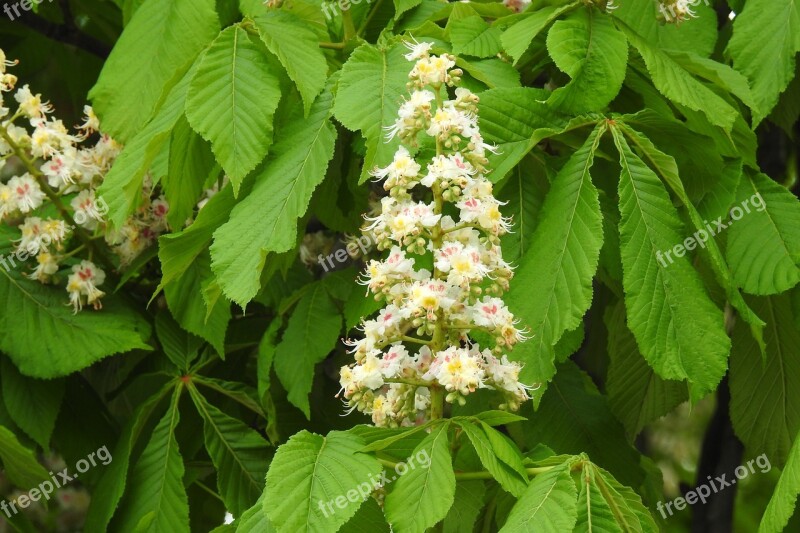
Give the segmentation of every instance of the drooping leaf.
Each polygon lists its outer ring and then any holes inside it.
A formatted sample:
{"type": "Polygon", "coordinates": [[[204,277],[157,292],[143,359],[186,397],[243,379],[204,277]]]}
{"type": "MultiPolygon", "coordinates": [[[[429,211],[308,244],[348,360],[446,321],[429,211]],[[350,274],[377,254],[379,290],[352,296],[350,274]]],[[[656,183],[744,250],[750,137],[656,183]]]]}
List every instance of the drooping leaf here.
{"type": "Polygon", "coordinates": [[[576,328],[591,303],[593,278],[597,267],[603,239],[601,214],[597,191],[591,181],[590,171],[594,154],[605,128],[602,124],[596,128],[577,152],[573,155],[556,176],[544,201],[539,221],[528,254],[522,258],[507,300],[512,311],[531,332],[531,339],[516,346],[509,356],[525,363],[522,377],[525,382],[543,383],[550,380],[554,373],[555,345],[564,332],[576,328]]]}
{"type": "Polygon", "coordinates": [[[751,175],[747,174],[743,177],[738,190],[736,204],[731,210],[731,219],[729,223],[727,255],[736,282],[748,293],[761,295],[778,294],[795,286],[800,280],[800,202],[792,193],[763,174],[758,173],[751,175]]]}
{"type": "Polygon", "coordinates": [[[501,42],[505,50],[514,60],[515,65],[529,47],[536,36],[546,27],[563,13],[576,7],[577,2],[560,6],[545,6],[533,11],[528,11],[520,17],[518,21],[502,33],[501,42]]]}
{"type": "Polygon", "coordinates": [[[162,96],[188,67],[219,30],[219,25],[214,0],[149,0],[138,9],[115,45],[110,56],[106,61],[97,83],[89,94],[95,109],[102,122],[103,131],[120,141],[127,144],[139,131],[151,116],[162,96]]]}
{"type": "Polygon", "coordinates": [[[4,426],[0,426],[0,461],[4,469],[4,473],[12,483],[20,489],[26,491],[37,486],[40,482],[50,479],[47,470],[37,462],[36,458],[32,451],[24,447],[10,430],[4,426]]]}
{"type": "Polygon", "coordinates": [[[60,379],[47,381],[31,379],[21,374],[7,358],[3,357],[0,361],[0,386],[2,394],[2,400],[9,415],[15,424],[38,443],[45,451],[49,450],[50,440],[61,405],[65,389],[64,381],[60,379]]]}
{"type": "Polygon", "coordinates": [[[291,316],[286,330],[280,343],[276,348],[274,363],[275,371],[288,393],[289,401],[300,409],[310,418],[310,409],[307,396],[311,390],[315,366],[327,356],[336,344],[341,328],[342,320],[339,312],[322,283],[316,283],[300,300],[291,316]]]}
{"type": "Polygon", "coordinates": [[[682,240],[683,227],[664,186],[655,174],[633,153],[620,133],[612,129],[620,156],[621,174],[619,188],[621,220],[620,225],[623,278],[628,324],[644,357],[661,377],[676,380],[689,379],[699,392],[713,390],[723,377],[730,348],[730,340],[725,333],[722,313],[709,298],[698,276],[685,257],[673,257],[667,253],[682,240]]]}
{"type": "Polygon", "coordinates": [[[773,463],[780,465],[784,463],[795,436],[800,429],[800,360],[795,356],[800,342],[800,330],[796,326],[794,313],[791,306],[791,294],[785,293],[781,295],[747,299],[758,313],[766,319],[765,339],[766,343],[766,361],[761,358],[757,344],[745,327],[738,323],[734,327],[729,379],[731,394],[731,419],[734,430],[750,452],[757,454],[766,453],[773,463]]]}
{"type": "Polygon", "coordinates": [[[297,239],[297,220],[305,214],[314,190],[323,179],[334,148],[335,130],[329,119],[332,101],[331,90],[327,89],[315,101],[308,118],[302,119],[301,109],[295,109],[284,126],[278,132],[278,139],[262,169],[258,171],[253,189],[231,212],[229,221],[214,232],[214,242],[211,247],[212,267],[226,296],[243,307],[261,290],[261,274],[269,252],[287,252],[294,247],[297,239]]]}
{"type": "Polygon", "coordinates": [[[177,444],[175,431],[180,418],[178,406],[181,388],[176,387],[170,408],[155,428],[148,443],[131,472],[130,487],[126,495],[119,518],[118,526],[122,531],[155,532],[165,531],[176,532],[189,532],[189,506],[183,480],[184,474],[184,464],[177,444]]]}
{"type": "Polygon", "coordinates": [[[629,438],[633,439],[644,426],[669,412],[681,403],[688,399],[688,390],[685,383],[661,379],[651,368],[640,353],[633,335],[627,327],[624,305],[620,302],[612,308],[607,309],[605,320],[608,330],[608,351],[610,359],[606,381],[606,390],[608,395],[610,408],[625,426],[629,438]]]}
{"type": "Polygon", "coordinates": [[[515,496],[520,496],[527,487],[527,475],[519,458],[511,465],[500,457],[499,451],[495,447],[485,431],[480,427],[468,422],[459,424],[475,450],[481,462],[503,489],[515,496]]]}
{"type": "Polygon", "coordinates": [[[434,428],[417,447],[412,454],[416,457],[425,452],[429,459],[426,464],[416,464],[392,484],[391,491],[385,498],[385,516],[394,529],[411,533],[423,533],[444,518],[454,501],[456,483],[448,441],[448,424],[443,424],[434,428]]]}
{"type": "Polygon", "coordinates": [[[218,161],[230,179],[237,195],[243,178],[263,160],[272,141],[273,117],[281,97],[279,81],[262,50],[241,26],[231,26],[221,32],[201,58],[188,90],[186,102],[186,116],[193,128],[210,143],[218,161]]]}
{"type": "Polygon", "coordinates": [[[264,503],[265,512],[279,533],[324,532],[334,533],[354,515],[363,502],[371,494],[382,467],[375,458],[358,452],[363,446],[363,441],[353,434],[335,431],[324,437],[303,430],[293,436],[278,449],[267,476],[264,503]],[[355,499],[348,495],[356,493],[355,499]]]}
{"type": "Polygon", "coordinates": [[[753,128],[767,116],[778,101],[778,97],[787,87],[795,74],[796,55],[800,50],[800,2],[796,0],[749,0],[733,21],[733,33],[726,50],[733,60],[734,68],[746,76],[750,82],[756,104],[753,119],[753,128]]]}
{"type": "Polygon", "coordinates": [[[786,464],[782,472],[777,485],[762,518],[759,528],[759,533],[776,533],[784,531],[790,519],[794,514],[797,498],[800,493],[800,439],[796,436],[786,464]]]}
{"type": "Polygon", "coordinates": [[[573,114],[602,110],[618,94],[625,76],[628,52],[627,42],[624,34],[615,28],[613,23],[609,17],[593,9],[580,9],[553,24],[547,36],[547,50],[559,69],[569,75],[572,79],[566,86],[556,89],[548,99],[548,103],[562,111],[573,114]]]}

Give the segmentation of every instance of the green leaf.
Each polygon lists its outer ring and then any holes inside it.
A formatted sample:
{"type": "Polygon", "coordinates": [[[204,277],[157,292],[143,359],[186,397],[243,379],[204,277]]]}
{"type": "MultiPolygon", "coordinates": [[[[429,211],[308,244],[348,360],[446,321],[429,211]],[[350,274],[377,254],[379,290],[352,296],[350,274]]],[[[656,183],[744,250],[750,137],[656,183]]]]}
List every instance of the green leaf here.
{"type": "MultiPolygon", "coordinates": [[[[202,295],[202,288],[213,279],[209,254],[205,252],[196,257],[179,278],[169,283],[164,289],[165,296],[170,311],[182,328],[210,343],[221,357],[225,356],[224,342],[227,330],[231,317],[231,307],[230,302],[223,298],[208,309],[202,295]]],[[[170,241],[176,245],[179,241],[170,241]]]]}
{"type": "Polygon", "coordinates": [[[415,449],[412,455],[425,453],[428,457],[427,465],[416,464],[394,482],[390,493],[386,496],[384,509],[386,517],[394,530],[412,533],[422,533],[444,519],[453,504],[456,486],[448,440],[448,424],[435,427],[431,432],[415,449]]]}
{"type": "Polygon", "coordinates": [[[89,95],[102,122],[103,131],[125,144],[131,141],[151,116],[162,96],[168,91],[176,76],[182,75],[196,57],[220,30],[214,0],[148,0],[138,9],[115,45],[95,85],[89,95]]]}
{"type": "Polygon", "coordinates": [[[485,482],[481,480],[457,480],[453,505],[449,511],[443,522],[442,529],[442,533],[457,533],[473,531],[473,529],[484,505],[487,490],[485,482]]]}
{"type": "Polygon", "coordinates": [[[363,440],[350,433],[334,431],[324,437],[304,430],[291,437],[287,443],[278,448],[267,476],[264,503],[266,512],[278,532],[296,533],[305,532],[334,533],[353,516],[374,488],[376,479],[382,470],[376,458],[358,452],[363,446],[363,440]]]}
{"type": "Polygon", "coordinates": [[[640,456],[627,442],[623,426],[613,415],[608,406],[606,397],[601,395],[588,377],[571,360],[558,366],[558,371],[543,397],[538,411],[529,415],[529,420],[520,424],[527,442],[545,444],[557,453],[574,454],[586,452],[598,463],[611,470],[628,484],[638,486],[644,476],[638,465],[640,456]]]}
{"type": "Polygon", "coordinates": [[[37,486],[40,482],[50,479],[47,470],[37,462],[36,458],[32,451],[22,446],[15,435],[4,426],[0,426],[0,460],[4,468],[4,474],[12,484],[24,491],[37,486]]]}
{"type": "MultiPolygon", "coordinates": [[[[701,231],[705,233],[707,238],[701,247],[703,253],[707,258],[717,280],[724,289],[731,304],[751,327],[753,334],[763,348],[763,322],[747,305],[733,279],[730,269],[724,259],[721,251],[709,229],[712,225],[703,218],[688,196],[678,172],[676,161],[670,156],[658,150],[648,138],[621,122],[618,126],[640,151],[654,169],[670,187],[687,209],[689,217],[697,231],[692,238],[696,240],[702,235],[701,231]]],[[[716,192],[724,188],[717,184],[712,190],[716,192]]],[[[724,211],[728,212],[728,206],[724,205],[724,211]]]]}
{"type": "MultiPolygon", "coordinates": [[[[67,294],[63,289],[41,284],[22,275],[21,267],[14,269],[0,268],[0,300],[5,311],[0,315],[0,350],[7,354],[22,373],[31,377],[49,379],[67,375],[87,367],[105,357],[137,349],[151,349],[145,342],[150,336],[150,325],[140,314],[113,296],[103,297],[103,310],[98,312],[88,309],[76,314],[67,305],[67,294]]],[[[0,255],[10,255],[10,243],[5,238],[9,232],[0,232],[3,238],[0,248],[0,255]]]]}
{"type": "Polygon", "coordinates": [[[516,317],[531,331],[531,339],[516,346],[510,356],[525,364],[521,377],[525,382],[543,383],[549,381],[555,372],[554,360],[555,356],[554,346],[564,333],[577,327],[591,304],[593,278],[597,268],[603,240],[602,221],[597,191],[589,173],[598,144],[605,129],[601,124],[592,133],[580,149],[574,153],[555,178],[545,199],[529,252],[522,258],[507,300],[516,317]]]}
{"type": "Polygon", "coordinates": [[[486,58],[496,56],[501,50],[500,37],[501,33],[498,28],[491,26],[482,18],[476,15],[466,17],[455,20],[451,20],[448,26],[453,47],[453,53],[459,55],[463,54],[477,57],[486,58]]]}
{"type": "Polygon", "coordinates": [[[406,85],[409,73],[413,65],[404,58],[405,49],[402,44],[396,43],[387,48],[383,48],[365,44],[356,49],[342,68],[342,72],[336,95],[335,116],[345,127],[353,131],[360,130],[366,139],[367,150],[361,175],[360,184],[369,179],[369,173],[374,167],[387,165],[392,159],[399,145],[399,138],[395,137],[392,141],[386,142],[382,127],[394,123],[399,107],[407,93],[406,85]]]}
{"type": "Polygon", "coordinates": [[[653,82],[657,89],[665,96],[676,103],[685,106],[694,111],[701,111],[712,124],[719,126],[728,132],[732,129],[735,120],[738,114],[736,110],[721,97],[705,85],[696,79],[674,59],[669,54],[638,34],[625,24],[620,22],[621,27],[624,31],[629,41],[639,52],[643,58],[653,82]]]}
{"type": "Polygon", "coordinates": [[[210,142],[215,156],[230,179],[237,196],[243,178],[263,160],[272,142],[272,121],[281,96],[278,77],[274,74],[267,58],[258,45],[251,40],[247,32],[241,26],[231,26],[222,31],[202,57],[190,84],[186,102],[186,116],[193,128],[205,139],[210,142]]]}
{"type": "Polygon", "coordinates": [[[481,462],[503,489],[517,497],[523,493],[527,487],[527,475],[520,458],[510,454],[507,443],[499,444],[499,440],[493,435],[494,439],[490,440],[489,433],[482,428],[475,425],[470,422],[458,423],[474,448],[481,462]]]}
{"type": "Polygon", "coordinates": [[[319,40],[315,32],[308,28],[308,24],[293,14],[285,11],[270,10],[265,13],[257,15],[254,20],[262,40],[270,51],[276,55],[290,77],[295,83],[303,99],[306,114],[308,114],[315,99],[325,86],[328,68],[326,58],[319,46],[319,40]]]}
{"type": "Polygon", "coordinates": [[[726,370],[726,360],[730,350],[730,341],[725,332],[722,314],[708,296],[697,273],[692,268],[685,256],[672,258],[667,252],[676,244],[682,242],[683,227],[664,186],[655,174],[630,149],[624,138],[616,129],[611,129],[619,152],[622,171],[619,184],[621,251],[628,324],[636,339],[643,356],[662,378],[680,380],[687,379],[697,387],[697,394],[715,389],[726,370]]]}
{"type": "Polygon", "coordinates": [[[153,431],[149,442],[139,458],[131,473],[130,486],[120,514],[118,526],[122,531],[153,532],[165,531],[176,532],[189,532],[189,506],[183,480],[184,466],[176,439],[176,428],[180,419],[178,405],[182,386],[177,386],[169,409],[153,431]]]}
{"type": "Polygon", "coordinates": [[[728,232],[727,258],[732,270],[735,281],[748,293],[760,295],[778,294],[795,286],[800,279],[800,202],[791,192],[762,173],[748,174],[743,177],[738,190],[736,204],[731,210],[731,219],[728,232]]]}
{"type": "Polygon", "coordinates": [[[161,183],[166,198],[169,204],[169,211],[167,215],[170,226],[175,229],[182,228],[192,215],[208,176],[219,169],[215,164],[212,152],[207,142],[191,129],[185,117],[181,117],[175,125],[171,135],[168,167],[168,171],[161,183]]]}
{"type": "Polygon", "coordinates": [[[311,418],[308,397],[311,390],[316,364],[324,360],[337,343],[341,329],[342,321],[340,313],[322,283],[316,283],[301,299],[290,318],[282,339],[275,352],[274,366],[277,375],[288,392],[289,401],[303,411],[307,418],[311,418]]]}
{"type": "Polygon", "coordinates": [[[605,321],[608,329],[608,352],[610,359],[606,381],[606,389],[611,409],[624,426],[631,441],[646,425],[664,415],[689,398],[686,383],[661,379],[647,363],[639,351],[634,336],[627,327],[624,305],[621,301],[606,311],[605,321]]]}
{"type": "Polygon", "coordinates": [[[572,531],[575,525],[577,517],[576,499],[577,495],[575,484],[570,475],[570,462],[568,461],[543,473],[536,475],[513,508],[501,531],[503,533],[522,533],[532,531],[572,531]]]}
{"type": "Polygon", "coordinates": [[[621,89],[626,70],[628,51],[625,35],[614,27],[610,17],[593,9],[580,9],[552,25],[547,37],[547,49],[557,67],[573,79],[566,86],[556,89],[548,99],[548,103],[562,111],[573,114],[602,110],[614,99],[621,89]]]}
{"type": "Polygon", "coordinates": [[[189,83],[197,67],[196,61],[175,86],[171,89],[151,120],[126,144],[96,192],[109,206],[109,220],[117,228],[121,227],[140,202],[143,178],[154,162],[159,153],[163,151],[170,139],[170,135],[183,115],[189,83]]]}
{"type": "Polygon", "coordinates": [[[512,218],[514,224],[513,233],[509,233],[500,238],[505,261],[516,263],[529,251],[535,234],[534,232],[550,183],[548,179],[545,165],[535,164],[518,164],[513,170],[507,181],[497,195],[498,199],[507,203],[502,210],[504,215],[512,218]]]}
{"type": "Polygon", "coordinates": [[[22,375],[17,369],[7,358],[3,357],[0,361],[0,383],[2,391],[2,400],[9,415],[15,424],[38,443],[44,451],[49,451],[50,445],[50,440],[60,408],[65,388],[63,379],[49,381],[35,380],[22,375]]]}
{"type": "Polygon", "coordinates": [[[757,344],[744,326],[737,322],[733,332],[733,348],[730,361],[729,382],[731,394],[730,412],[734,430],[751,453],[766,453],[770,460],[779,465],[783,464],[789,452],[792,442],[800,428],[800,360],[797,356],[797,348],[800,344],[800,332],[795,323],[796,317],[791,306],[791,293],[785,293],[781,295],[748,299],[754,309],[767,319],[767,327],[765,331],[766,351],[766,361],[761,359],[757,344]]]}
{"type": "Polygon", "coordinates": [[[546,27],[562,14],[576,7],[577,2],[560,6],[544,6],[534,11],[528,11],[521,16],[516,23],[504,31],[501,37],[501,42],[505,50],[514,60],[515,65],[529,47],[535,37],[546,27]]]}
{"type": "Polygon", "coordinates": [[[574,532],[617,531],[627,532],[640,531],[647,533],[655,533],[659,530],[648,511],[637,494],[629,488],[620,485],[608,472],[587,461],[583,465],[582,474],[580,478],[580,492],[577,503],[578,517],[574,532]]]}
{"type": "Polygon", "coordinates": [[[777,103],[779,95],[786,89],[795,74],[795,56],[800,50],[800,0],[749,0],[733,21],[733,33],[726,50],[733,60],[734,68],[746,76],[750,82],[756,105],[753,116],[753,129],[763,120],[777,103]]]}
{"type": "Polygon", "coordinates": [[[476,415],[476,418],[489,425],[490,426],[494,426],[505,425],[526,420],[527,419],[516,414],[505,411],[484,411],[476,415]]]}
{"type": "Polygon", "coordinates": [[[182,330],[168,312],[162,311],[156,317],[156,333],[165,354],[169,359],[179,370],[183,372],[187,371],[191,363],[197,356],[199,349],[202,345],[202,339],[195,336],[182,330]]]}
{"type": "Polygon", "coordinates": [[[796,436],[786,464],[783,470],[762,518],[759,528],[759,533],[778,533],[784,531],[790,519],[794,514],[797,497],[800,492],[800,439],[796,436]]]}
{"type": "Polygon", "coordinates": [[[105,471],[96,487],[86,516],[85,531],[106,531],[119,501],[125,489],[130,458],[133,448],[151,415],[166,393],[170,391],[168,386],[163,389],[140,404],[128,421],[118,441],[113,454],[114,459],[105,471]]]}
{"type": "Polygon", "coordinates": [[[296,247],[297,236],[297,220],[305,214],[314,190],[324,178],[328,163],[332,157],[336,133],[329,119],[332,97],[327,88],[317,99],[308,118],[303,120],[299,109],[294,109],[282,128],[278,132],[278,140],[264,165],[255,177],[255,184],[251,193],[238,204],[230,214],[230,220],[214,232],[214,242],[211,247],[212,267],[226,296],[243,306],[257,295],[261,288],[261,274],[269,252],[284,253],[296,247]]]}
{"type": "Polygon", "coordinates": [[[262,493],[257,502],[240,517],[236,522],[236,531],[243,533],[257,532],[262,533],[276,533],[277,531],[272,524],[267,516],[264,508],[265,506],[266,493],[262,493]]]}
{"type": "MultiPolygon", "coordinates": [[[[502,88],[485,91],[480,96],[479,110],[481,130],[487,141],[497,145],[498,154],[489,154],[490,167],[494,168],[490,176],[493,182],[498,182],[534,148],[541,140],[565,129],[569,121],[544,103],[548,95],[546,91],[529,88],[502,88]]],[[[583,124],[594,124],[597,120],[585,120],[583,124]]]]}
{"type": "Polygon", "coordinates": [[[266,441],[255,431],[239,420],[227,415],[209,403],[194,387],[190,387],[191,396],[204,422],[204,438],[206,448],[216,470],[218,489],[227,509],[235,516],[240,516],[257,501],[264,488],[264,480],[268,467],[271,451],[266,441]]]}

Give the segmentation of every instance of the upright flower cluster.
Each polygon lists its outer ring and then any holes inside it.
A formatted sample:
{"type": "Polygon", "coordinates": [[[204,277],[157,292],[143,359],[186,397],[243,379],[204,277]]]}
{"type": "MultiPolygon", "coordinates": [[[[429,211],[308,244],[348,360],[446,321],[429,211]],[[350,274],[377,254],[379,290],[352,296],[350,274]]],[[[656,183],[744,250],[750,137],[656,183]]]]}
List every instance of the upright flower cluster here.
{"type": "Polygon", "coordinates": [[[104,219],[108,207],[95,193],[122,148],[108,136],[99,132],[99,122],[90,106],[84,106],[85,121],[71,134],[61,120],[52,117],[53,107],[27,85],[17,88],[13,95],[16,112],[5,106],[5,94],[14,91],[18,79],[5,70],[17,63],[6,60],[5,53],[0,49],[0,172],[9,162],[10,178],[0,181],[0,222],[18,228],[21,235],[10,258],[0,257],[4,269],[23,268],[26,276],[42,283],[58,283],[64,276],[70,303],[77,313],[87,304],[99,309],[104,292],[98,288],[105,282],[106,273],[92,261],[104,258],[107,267],[125,267],[167,229],[166,216],[169,208],[164,198],[154,195],[151,186],[145,183],[140,209],[117,231],[109,232],[104,219]],[[94,257],[106,251],[113,252],[109,257],[94,257]],[[88,259],[80,259],[76,254],[86,254],[88,259]],[[100,246],[102,240],[106,240],[107,249],[100,246]]]}
{"type": "Polygon", "coordinates": [[[403,143],[388,166],[371,172],[390,194],[382,199],[380,212],[368,217],[364,230],[381,250],[388,251],[386,259],[369,261],[362,281],[376,298],[387,303],[375,319],[363,321],[364,338],[347,341],[356,361],[340,370],[340,383],[348,407],[370,414],[375,425],[390,426],[419,424],[442,415],[444,401],[465,404],[465,397],[478,389],[492,389],[499,394],[501,408],[516,410],[528,397],[528,387],[519,382],[520,365],[509,361],[505,352],[525,337],[501,297],[508,288],[513,269],[501,258],[500,237],[509,231],[510,223],[500,213],[501,204],[492,194],[492,183],[486,179],[487,152],[494,149],[485,143],[478,128],[477,95],[457,86],[462,74],[452,55],[431,55],[432,43],[409,43],[406,59],[416,62],[409,75],[410,96],[400,107],[398,119],[388,130],[388,138],[399,136],[403,143]],[[483,347],[472,341],[477,336],[489,343],[483,347]],[[411,152],[421,146],[417,157],[411,152]]]}

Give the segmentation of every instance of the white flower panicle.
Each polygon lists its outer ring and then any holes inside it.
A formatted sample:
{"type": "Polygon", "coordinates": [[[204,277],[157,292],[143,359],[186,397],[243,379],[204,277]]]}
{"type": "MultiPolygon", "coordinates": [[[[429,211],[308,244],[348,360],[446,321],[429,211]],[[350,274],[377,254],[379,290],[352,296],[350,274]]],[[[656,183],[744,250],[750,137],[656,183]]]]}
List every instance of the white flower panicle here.
{"type": "Polygon", "coordinates": [[[111,138],[101,133],[99,120],[90,106],[84,106],[85,119],[74,134],[70,133],[61,120],[52,117],[53,107],[26,84],[15,90],[12,99],[6,100],[4,93],[14,91],[18,79],[5,70],[18,62],[7,61],[4,51],[0,50],[0,169],[12,158],[26,171],[0,182],[0,222],[17,227],[22,235],[16,241],[15,258],[31,257],[30,264],[24,265],[26,277],[44,283],[57,283],[65,277],[70,303],[77,313],[87,304],[99,310],[104,293],[98,288],[105,281],[106,273],[92,262],[92,253],[99,240],[105,238],[109,250],[117,255],[118,262],[105,261],[111,268],[123,268],[147,248],[154,245],[159,234],[167,230],[166,216],[170,208],[163,196],[159,196],[147,181],[144,186],[140,206],[118,231],[110,231],[105,220],[108,206],[95,193],[123,148],[111,138]],[[89,260],[81,260],[76,254],[91,246],[89,260]],[[6,102],[17,105],[13,114],[6,102]],[[58,212],[61,218],[53,218],[53,212],[58,212]],[[48,207],[47,215],[39,214],[48,207]]]}
{"type": "Polygon", "coordinates": [[[371,171],[373,176],[382,182],[388,195],[381,199],[379,210],[368,215],[363,230],[387,255],[384,260],[369,260],[361,281],[377,299],[387,302],[376,318],[362,321],[363,338],[347,341],[356,362],[340,369],[341,394],[349,408],[369,414],[377,426],[410,426],[441,416],[443,401],[464,404],[468,395],[481,388],[497,391],[501,409],[516,410],[529,396],[529,388],[519,382],[520,364],[509,361],[506,352],[526,337],[502,299],[513,273],[510,265],[503,260],[499,238],[510,231],[510,221],[500,214],[501,203],[493,196],[492,183],[485,177],[488,172],[486,153],[495,149],[483,141],[478,125],[478,96],[463,88],[456,87],[450,100],[447,88],[458,85],[462,72],[455,68],[456,57],[430,54],[434,44],[412,41],[406,58],[416,62],[409,75],[410,97],[401,104],[397,121],[389,129],[389,137],[399,136],[403,143],[388,166],[371,171]],[[420,135],[430,136],[437,151],[426,157],[415,153],[420,135]],[[490,345],[482,347],[470,340],[476,334],[490,345]]]}

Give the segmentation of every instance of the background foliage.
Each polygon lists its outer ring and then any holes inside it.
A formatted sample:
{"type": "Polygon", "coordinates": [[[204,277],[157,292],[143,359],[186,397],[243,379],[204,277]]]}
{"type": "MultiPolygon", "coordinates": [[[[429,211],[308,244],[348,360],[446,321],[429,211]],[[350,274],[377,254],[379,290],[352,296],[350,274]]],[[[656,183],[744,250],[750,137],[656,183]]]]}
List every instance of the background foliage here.
{"type": "MultiPolygon", "coordinates": [[[[497,2],[444,3],[438,0],[379,0],[357,4],[329,19],[317,0],[287,0],[266,5],[257,0],[71,0],[45,3],[13,21],[0,17],[0,47],[22,63],[14,71],[75,123],[88,94],[105,130],[125,147],[100,189],[117,226],[135,209],[145,173],[155,178],[170,203],[170,232],[130,268],[102,311],[73,315],[47,287],[29,288],[19,274],[0,270],[0,461],[4,467],[0,496],[33,487],[55,460],[70,465],[106,444],[114,461],[83,476],[72,498],[14,517],[4,527],[24,531],[82,528],[86,531],[389,531],[422,531],[437,524],[442,531],[687,530],[791,530],[800,475],[800,205],[796,199],[799,101],[800,0],[716,0],[680,24],[664,24],[652,0],[619,0],[614,11],[595,1],[535,0],[520,14],[497,2]],[[340,262],[328,273],[314,258],[343,249],[343,236],[357,231],[374,189],[367,181],[369,169],[390,162],[398,142],[384,142],[381,127],[392,123],[406,90],[408,65],[399,36],[435,42],[435,51],[458,54],[465,85],[480,95],[481,130],[499,148],[490,177],[516,227],[503,246],[518,269],[507,301],[534,337],[513,352],[524,365],[523,381],[543,384],[519,415],[497,414],[480,397],[428,432],[372,429],[356,414],[340,418],[337,369],[349,359],[341,342],[360,319],[378,309],[356,283],[360,260],[340,262]],[[402,477],[373,498],[324,518],[316,507],[420,449],[430,453],[431,465],[402,477]],[[654,507],[763,453],[775,467],[665,520],[654,507]],[[657,257],[716,219],[733,223],[701,247],[664,265],[657,257]],[[730,209],[759,192],[767,208],[730,220],[730,209]],[[226,175],[230,182],[197,213],[200,193],[226,175]]],[[[11,235],[3,234],[0,253],[9,254],[11,235]]]]}

